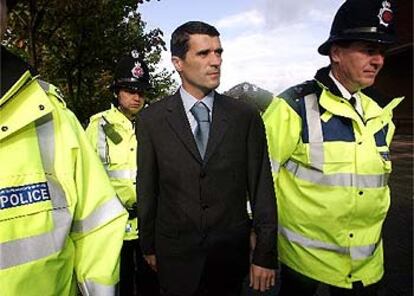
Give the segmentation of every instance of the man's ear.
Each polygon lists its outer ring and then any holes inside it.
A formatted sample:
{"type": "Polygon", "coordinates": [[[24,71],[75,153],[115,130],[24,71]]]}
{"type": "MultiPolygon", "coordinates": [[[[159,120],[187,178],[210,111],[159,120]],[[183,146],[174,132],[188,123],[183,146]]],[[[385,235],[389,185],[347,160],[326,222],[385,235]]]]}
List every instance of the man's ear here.
{"type": "Polygon", "coordinates": [[[330,58],[333,63],[338,63],[340,60],[340,53],[341,49],[338,45],[334,44],[333,43],[330,49],[330,58]]]}
{"type": "Polygon", "coordinates": [[[176,56],[172,56],[171,61],[175,68],[178,73],[180,73],[182,70],[182,62],[181,58],[180,58],[176,56]]]}

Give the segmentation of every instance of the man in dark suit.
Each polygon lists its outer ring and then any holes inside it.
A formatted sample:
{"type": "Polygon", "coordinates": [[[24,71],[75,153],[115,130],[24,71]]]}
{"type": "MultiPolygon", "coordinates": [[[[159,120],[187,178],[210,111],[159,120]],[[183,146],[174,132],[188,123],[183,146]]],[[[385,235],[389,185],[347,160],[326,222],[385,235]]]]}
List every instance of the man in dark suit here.
{"type": "Polygon", "coordinates": [[[257,110],[242,102],[219,94],[214,91],[219,85],[223,49],[220,42],[219,33],[215,28],[202,22],[195,21],[183,24],[173,32],[171,42],[172,61],[182,80],[182,86],[173,96],[167,97],[142,111],[137,121],[138,153],[138,175],[137,180],[141,246],[145,259],[158,272],[163,295],[239,295],[243,279],[250,272],[250,284],[254,289],[264,291],[270,288],[275,282],[276,252],[276,219],[275,198],[263,122],[257,110]],[[257,238],[250,265],[249,258],[249,239],[252,228],[257,238]],[[249,218],[246,205],[247,197],[250,201],[253,214],[253,225],[249,218]]]}

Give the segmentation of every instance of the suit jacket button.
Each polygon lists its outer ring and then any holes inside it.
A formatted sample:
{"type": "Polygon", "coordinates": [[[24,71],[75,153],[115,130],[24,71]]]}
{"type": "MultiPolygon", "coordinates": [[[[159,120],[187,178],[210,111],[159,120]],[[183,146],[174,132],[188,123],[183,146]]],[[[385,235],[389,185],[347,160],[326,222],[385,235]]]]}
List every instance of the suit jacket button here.
{"type": "Polygon", "coordinates": [[[201,207],[203,211],[204,210],[206,210],[210,207],[208,205],[204,204],[203,203],[201,207]]]}
{"type": "Polygon", "coordinates": [[[204,170],[203,169],[200,173],[200,177],[203,178],[207,175],[206,174],[204,170]]]}

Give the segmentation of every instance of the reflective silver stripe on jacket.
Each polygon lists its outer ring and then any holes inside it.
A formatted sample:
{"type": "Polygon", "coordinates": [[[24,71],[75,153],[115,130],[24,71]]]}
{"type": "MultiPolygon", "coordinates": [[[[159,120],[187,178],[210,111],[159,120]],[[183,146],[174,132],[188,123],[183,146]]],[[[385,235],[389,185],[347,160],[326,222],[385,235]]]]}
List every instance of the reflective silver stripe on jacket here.
{"type": "Polygon", "coordinates": [[[321,171],[323,170],[324,159],[323,138],[322,127],[321,123],[319,105],[317,97],[315,93],[307,95],[304,99],[306,112],[306,119],[308,128],[308,132],[310,152],[310,160],[311,166],[321,171]]]}
{"type": "Polygon", "coordinates": [[[53,207],[52,215],[53,223],[53,229],[45,233],[11,241],[0,244],[0,269],[4,269],[44,258],[62,250],[69,232],[72,220],[72,216],[68,210],[65,193],[56,179],[54,171],[55,144],[53,120],[50,114],[36,121],[36,128],[43,167],[45,173],[53,207]]]}
{"type": "Polygon", "coordinates": [[[38,82],[42,89],[47,93],[49,91],[50,85],[49,83],[44,81],[40,79],[38,79],[38,82]]]}
{"type": "Polygon", "coordinates": [[[72,232],[88,232],[101,225],[106,224],[104,223],[111,220],[115,217],[120,215],[124,209],[116,196],[103,204],[97,208],[87,217],[81,220],[75,221],[72,226],[72,232]]]}
{"type": "Polygon", "coordinates": [[[273,173],[277,174],[279,172],[280,168],[280,163],[278,161],[271,159],[270,161],[272,172],[273,173]]]}
{"type": "Polygon", "coordinates": [[[388,179],[389,174],[369,175],[364,175],[348,173],[324,174],[323,172],[310,168],[305,167],[289,159],[284,165],[286,169],[298,178],[304,180],[317,184],[321,185],[336,186],[353,187],[360,188],[378,188],[383,187],[387,185],[388,179]]]}
{"type": "Polygon", "coordinates": [[[136,174],[137,174],[136,170],[107,170],[107,173],[110,178],[115,179],[126,179],[134,181],[136,180],[136,174]]]}
{"type": "Polygon", "coordinates": [[[102,163],[105,165],[109,163],[108,146],[105,133],[103,129],[103,127],[106,123],[102,116],[101,117],[98,124],[97,149],[98,153],[102,163]]]}
{"type": "Polygon", "coordinates": [[[112,296],[116,295],[115,290],[115,286],[107,286],[93,282],[89,280],[79,284],[79,288],[81,291],[83,296],[112,296]]]}
{"type": "Polygon", "coordinates": [[[306,248],[321,249],[336,252],[342,254],[348,255],[354,260],[361,260],[371,256],[374,252],[378,244],[373,244],[365,246],[343,247],[313,239],[308,238],[300,234],[294,232],[286,228],[279,224],[278,232],[291,242],[298,244],[306,248]]]}

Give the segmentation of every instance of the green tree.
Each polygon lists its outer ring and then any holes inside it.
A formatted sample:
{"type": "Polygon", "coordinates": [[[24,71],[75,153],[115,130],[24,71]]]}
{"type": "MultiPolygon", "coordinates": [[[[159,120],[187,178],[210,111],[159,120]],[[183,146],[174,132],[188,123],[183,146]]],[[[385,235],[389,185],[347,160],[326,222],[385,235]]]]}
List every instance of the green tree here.
{"type": "Polygon", "coordinates": [[[84,0],[80,1],[46,0],[26,0],[19,3],[9,17],[9,27],[13,29],[6,32],[5,45],[10,47],[37,69],[43,79],[56,85],[61,89],[65,96],[65,100],[70,108],[74,111],[82,123],[86,123],[89,116],[107,108],[113,97],[108,88],[112,80],[112,76],[118,57],[127,53],[132,49],[136,49],[143,54],[143,58],[148,62],[154,87],[153,93],[149,95],[151,101],[170,93],[176,86],[171,73],[165,70],[155,73],[155,68],[161,57],[161,52],[166,49],[162,31],[157,28],[145,32],[146,25],[138,11],[138,7],[144,1],[130,0],[84,0]]]}

